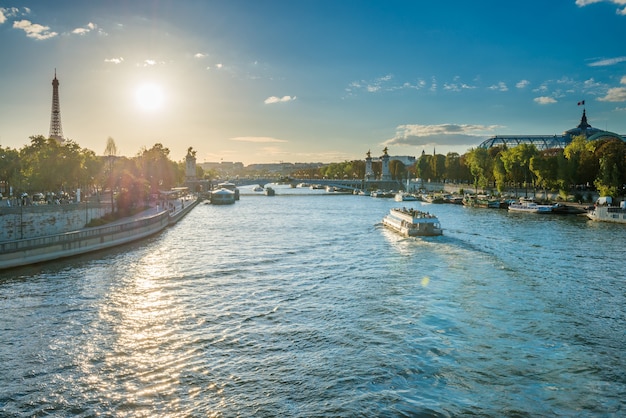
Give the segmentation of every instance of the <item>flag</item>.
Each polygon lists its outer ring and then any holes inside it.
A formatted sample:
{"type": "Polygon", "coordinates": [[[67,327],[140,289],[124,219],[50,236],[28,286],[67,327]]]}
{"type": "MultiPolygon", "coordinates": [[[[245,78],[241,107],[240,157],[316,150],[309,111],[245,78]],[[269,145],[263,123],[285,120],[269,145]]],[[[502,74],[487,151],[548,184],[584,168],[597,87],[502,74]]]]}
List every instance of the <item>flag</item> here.
{"type": "Polygon", "coordinates": [[[585,105],[585,101],[583,100],[578,102],[578,106],[583,105],[585,105]]]}

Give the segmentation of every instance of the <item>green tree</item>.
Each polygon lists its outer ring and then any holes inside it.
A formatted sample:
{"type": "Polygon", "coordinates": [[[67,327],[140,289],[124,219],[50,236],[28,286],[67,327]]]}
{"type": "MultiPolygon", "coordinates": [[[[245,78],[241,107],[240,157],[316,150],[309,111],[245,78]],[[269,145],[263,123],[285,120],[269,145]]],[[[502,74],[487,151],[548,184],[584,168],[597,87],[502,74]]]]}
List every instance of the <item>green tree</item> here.
{"type": "Polygon", "coordinates": [[[432,156],[426,154],[422,154],[418,160],[416,166],[417,176],[423,180],[421,181],[428,180],[435,177],[432,172],[431,164],[431,160],[432,156]]]}
{"type": "Polygon", "coordinates": [[[540,153],[532,157],[531,156],[529,167],[534,176],[537,178],[537,184],[544,189],[544,193],[546,193],[548,188],[553,188],[557,186],[557,178],[559,165],[557,156],[544,153],[540,153]]]}
{"type": "Polygon", "coordinates": [[[466,157],[465,161],[473,177],[475,190],[477,194],[479,187],[483,189],[487,187],[490,174],[493,170],[493,162],[487,150],[483,148],[476,148],[471,150],[464,156],[466,157]]]}
{"type": "Polygon", "coordinates": [[[430,162],[432,176],[436,181],[440,181],[445,179],[445,156],[441,154],[436,154],[431,157],[430,162]]]}
{"type": "Polygon", "coordinates": [[[136,158],[136,164],[140,176],[144,178],[148,183],[150,188],[150,193],[158,193],[159,190],[169,190],[177,184],[178,171],[175,163],[169,159],[169,149],[165,147],[159,142],[149,149],[143,149],[136,158]]]}
{"type": "Polygon", "coordinates": [[[20,155],[19,151],[11,148],[2,148],[0,145],[0,180],[5,182],[7,196],[10,192],[11,188],[14,188],[19,185],[21,178],[21,173],[20,175],[21,168],[20,155]]]}
{"type": "Polygon", "coordinates": [[[507,172],[511,177],[513,181],[520,185],[523,184],[528,188],[529,183],[534,185],[534,178],[530,168],[530,161],[538,152],[536,147],[531,144],[522,144],[512,148],[504,150],[501,154],[502,161],[507,172]]]}
{"type": "Polygon", "coordinates": [[[84,157],[79,146],[74,141],[68,140],[62,145],[52,138],[47,139],[42,136],[33,136],[31,140],[31,144],[22,148],[19,153],[22,161],[23,188],[29,192],[62,191],[72,190],[80,186],[83,170],[82,171],[84,157]]]}
{"type": "Polygon", "coordinates": [[[603,195],[617,197],[618,189],[622,187],[626,182],[626,175],[625,171],[626,165],[626,143],[620,139],[614,138],[597,141],[596,147],[594,155],[598,158],[599,164],[599,171],[594,183],[598,190],[603,195]]]}
{"type": "Polygon", "coordinates": [[[94,187],[98,188],[99,175],[102,171],[104,166],[104,160],[96,156],[94,152],[90,150],[85,148],[81,152],[83,159],[82,165],[84,170],[85,178],[85,183],[86,192],[88,192],[94,187]]]}
{"type": "Polygon", "coordinates": [[[455,152],[449,152],[445,157],[444,167],[446,178],[451,179],[455,181],[459,181],[462,177],[461,158],[459,154],[455,152]]]}
{"type": "Polygon", "coordinates": [[[568,164],[562,165],[558,176],[564,185],[581,185],[592,184],[598,175],[599,165],[599,158],[593,154],[596,146],[595,141],[588,142],[585,136],[575,136],[570,143],[564,149],[563,154],[568,164]]]}

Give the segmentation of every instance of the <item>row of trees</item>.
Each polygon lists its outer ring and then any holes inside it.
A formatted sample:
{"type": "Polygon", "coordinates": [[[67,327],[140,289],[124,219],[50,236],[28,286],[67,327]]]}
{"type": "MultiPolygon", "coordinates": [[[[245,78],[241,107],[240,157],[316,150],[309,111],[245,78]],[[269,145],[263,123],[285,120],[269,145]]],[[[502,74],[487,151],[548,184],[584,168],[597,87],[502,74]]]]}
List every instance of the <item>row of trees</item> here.
{"type": "MultiPolygon", "coordinates": [[[[540,151],[532,144],[523,144],[510,149],[504,146],[489,148],[475,148],[462,155],[455,153],[429,155],[423,154],[414,165],[407,167],[401,162],[396,160],[390,161],[390,174],[394,180],[402,181],[408,176],[441,182],[450,181],[471,184],[478,190],[495,189],[501,192],[511,187],[521,187],[568,191],[577,186],[582,186],[597,189],[601,195],[616,196],[622,192],[626,181],[626,142],[618,138],[606,138],[589,142],[584,136],[578,136],[564,149],[553,149],[540,151]]],[[[365,178],[365,162],[356,160],[329,164],[313,171],[292,173],[296,177],[357,178],[365,178]]],[[[381,161],[376,161],[372,166],[375,176],[381,176],[381,161]]]]}
{"type": "Polygon", "coordinates": [[[557,149],[538,151],[534,145],[523,144],[513,148],[497,147],[486,149],[479,148],[471,150],[463,156],[463,163],[469,169],[475,188],[485,188],[492,185],[500,192],[511,186],[567,191],[579,186],[596,188],[600,194],[615,197],[622,193],[626,182],[626,142],[617,138],[608,138],[588,142],[584,136],[574,138],[563,150],[557,149]]]}
{"type": "MultiPolygon", "coordinates": [[[[91,194],[114,191],[117,195],[119,210],[130,210],[137,205],[143,205],[150,194],[169,189],[184,182],[185,176],[185,161],[175,162],[169,158],[170,150],[159,143],[150,148],[143,148],[132,158],[118,156],[115,142],[111,137],[107,141],[104,155],[100,156],[70,140],[60,145],[56,140],[39,136],[32,136],[30,144],[18,150],[0,147],[0,181],[4,181],[5,191],[13,190],[13,196],[19,196],[23,193],[66,193],[80,188],[91,194]]],[[[197,173],[201,178],[204,173],[197,173]]]]}
{"type": "MultiPolygon", "coordinates": [[[[533,145],[525,144],[514,147],[475,148],[462,155],[454,153],[421,156],[413,166],[407,167],[400,161],[390,160],[390,171],[393,179],[401,181],[409,176],[436,181],[452,181],[471,184],[477,189],[494,188],[501,192],[510,187],[528,187],[567,191],[578,185],[593,186],[603,195],[618,196],[626,183],[626,143],[617,137],[590,141],[581,136],[574,138],[564,150],[556,149],[540,151],[533,145]]],[[[117,156],[117,148],[113,139],[109,137],[102,157],[70,140],[60,145],[56,140],[34,135],[30,143],[19,150],[0,147],[0,181],[4,182],[5,191],[12,189],[14,196],[24,193],[70,191],[79,188],[91,192],[114,191],[131,207],[145,201],[148,195],[184,183],[185,171],[184,161],[174,162],[169,157],[170,150],[158,142],[151,149],[143,148],[132,158],[117,156]]],[[[365,162],[360,160],[329,164],[317,169],[292,174],[299,177],[365,178],[365,162]]],[[[381,173],[381,162],[373,162],[373,170],[378,177],[381,173]]],[[[204,178],[203,170],[198,166],[197,178],[204,178]]]]}

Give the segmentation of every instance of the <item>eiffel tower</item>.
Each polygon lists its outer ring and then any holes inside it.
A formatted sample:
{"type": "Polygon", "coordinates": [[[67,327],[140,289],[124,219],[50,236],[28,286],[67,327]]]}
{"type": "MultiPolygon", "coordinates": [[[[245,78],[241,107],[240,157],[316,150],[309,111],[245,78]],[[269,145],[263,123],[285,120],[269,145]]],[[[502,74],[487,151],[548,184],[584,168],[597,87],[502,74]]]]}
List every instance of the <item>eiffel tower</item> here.
{"type": "Polygon", "coordinates": [[[54,78],[52,82],[53,89],[52,106],[51,115],[50,130],[49,137],[55,139],[60,143],[64,143],[63,133],[61,123],[61,119],[59,97],[59,83],[56,77],[56,68],[54,78]]]}

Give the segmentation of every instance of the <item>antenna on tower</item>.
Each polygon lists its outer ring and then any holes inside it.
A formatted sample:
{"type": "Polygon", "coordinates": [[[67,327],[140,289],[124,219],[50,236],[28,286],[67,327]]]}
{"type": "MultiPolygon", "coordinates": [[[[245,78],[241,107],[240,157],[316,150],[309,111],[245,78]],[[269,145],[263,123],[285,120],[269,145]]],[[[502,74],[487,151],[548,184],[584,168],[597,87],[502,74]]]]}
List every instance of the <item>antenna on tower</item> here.
{"type": "Polygon", "coordinates": [[[54,78],[52,82],[53,89],[52,106],[51,112],[50,133],[48,137],[56,139],[59,143],[64,143],[63,133],[61,123],[60,107],[59,96],[59,83],[56,76],[56,67],[55,72],[54,78]]]}

